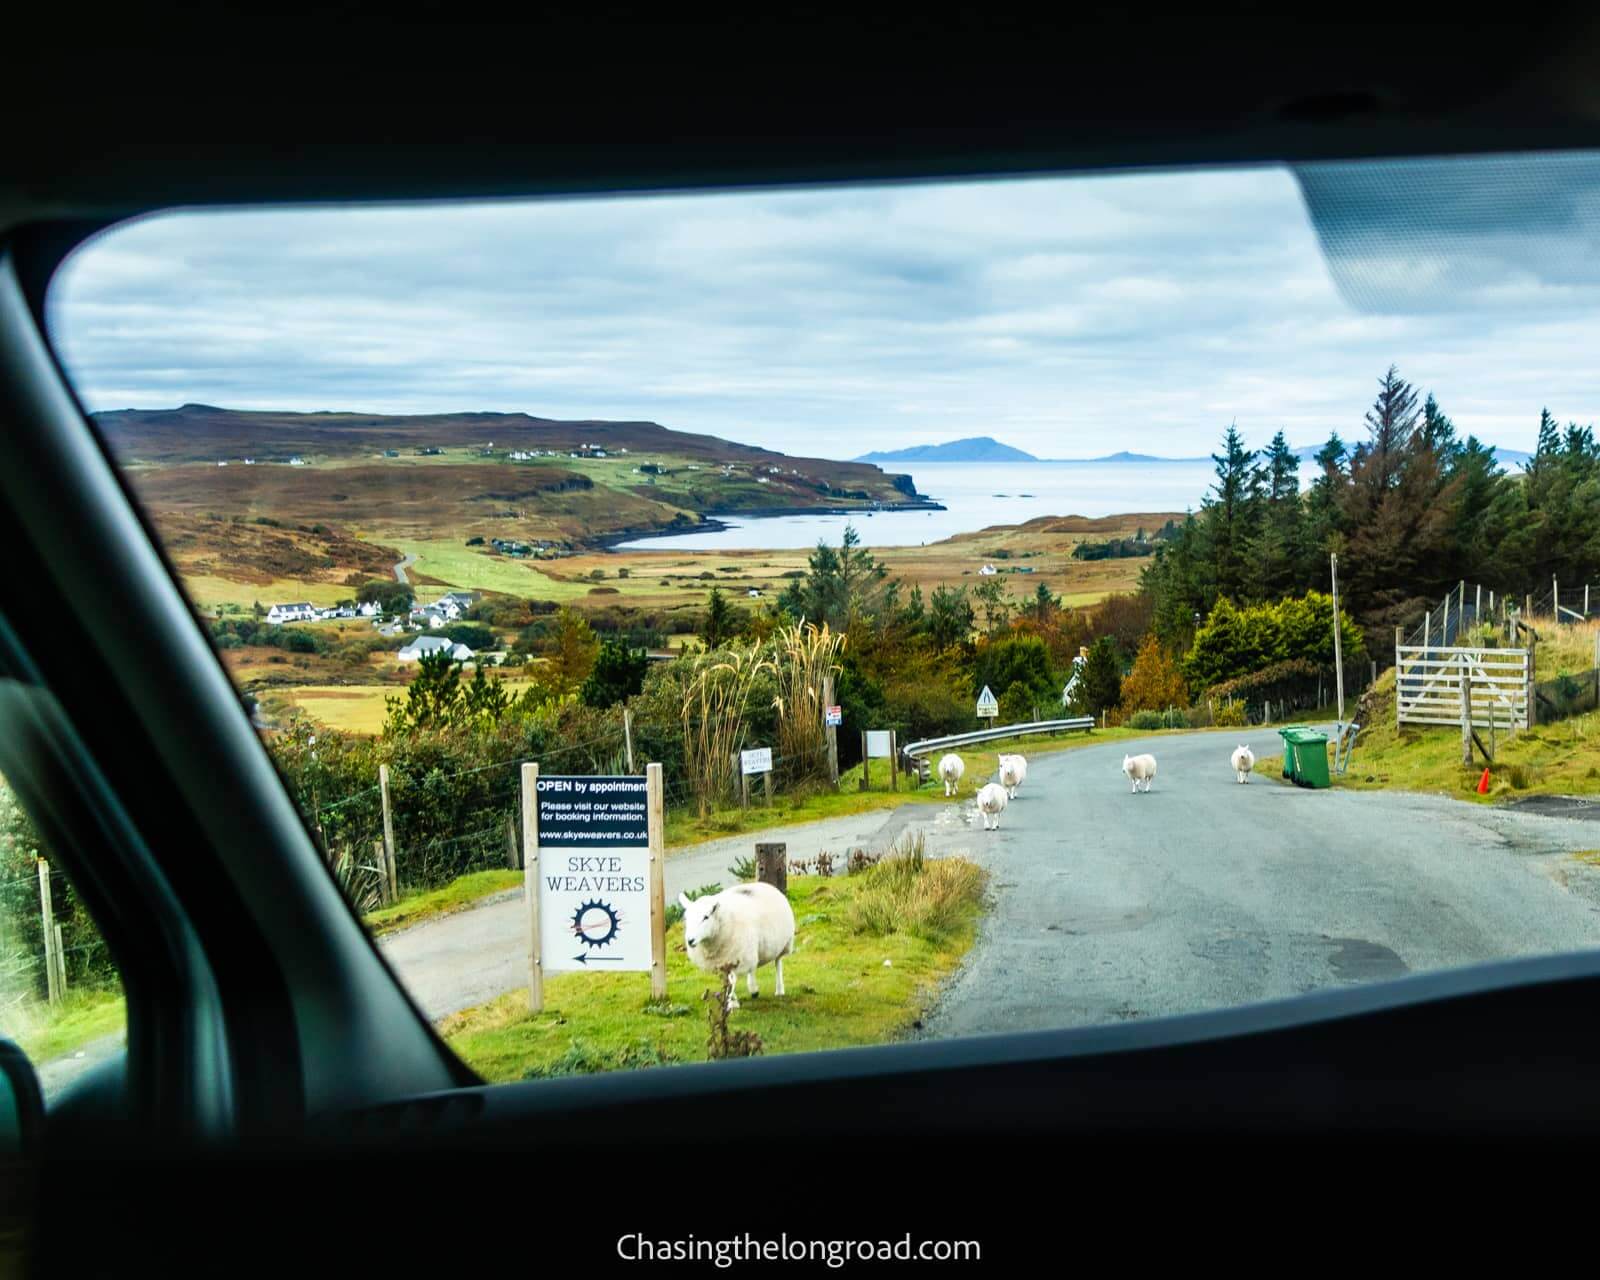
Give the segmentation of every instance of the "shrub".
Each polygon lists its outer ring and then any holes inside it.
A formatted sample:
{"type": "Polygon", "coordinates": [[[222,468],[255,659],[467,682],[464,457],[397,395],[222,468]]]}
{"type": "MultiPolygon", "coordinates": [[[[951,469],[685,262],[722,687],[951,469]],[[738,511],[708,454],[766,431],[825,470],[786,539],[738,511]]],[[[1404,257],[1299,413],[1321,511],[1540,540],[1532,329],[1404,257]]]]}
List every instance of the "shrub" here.
{"type": "Polygon", "coordinates": [[[1224,702],[1214,706],[1213,717],[1213,723],[1219,727],[1228,727],[1245,726],[1247,722],[1245,705],[1241,702],[1228,703],[1224,702]]]}
{"type": "Polygon", "coordinates": [[[920,832],[895,847],[875,865],[862,872],[862,885],[854,901],[849,904],[847,919],[852,932],[878,937],[902,933],[938,944],[963,924],[969,910],[980,902],[987,875],[979,866],[960,856],[927,861],[923,855],[923,839],[920,832]]]}
{"type": "Polygon", "coordinates": [[[1141,730],[1152,730],[1166,727],[1164,723],[1164,713],[1152,710],[1140,710],[1129,716],[1125,722],[1126,727],[1141,730]]]}
{"type": "MultiPolygon", "coordinates": [[[[1299,659],[1329,667],[1334,659],[1332,597],[1321,592],[1309,592],[1303,597],[1240,608],[1223,596],[1196,634],[1183,666],[1185,677],[1193,689],[1204,689],[1288,660],[1299,659]]],[[[1365,654],[1362,632],[1341,609],[1340,623],[1343,654],[1348,661],[1359,661],[1365,654]]]]}

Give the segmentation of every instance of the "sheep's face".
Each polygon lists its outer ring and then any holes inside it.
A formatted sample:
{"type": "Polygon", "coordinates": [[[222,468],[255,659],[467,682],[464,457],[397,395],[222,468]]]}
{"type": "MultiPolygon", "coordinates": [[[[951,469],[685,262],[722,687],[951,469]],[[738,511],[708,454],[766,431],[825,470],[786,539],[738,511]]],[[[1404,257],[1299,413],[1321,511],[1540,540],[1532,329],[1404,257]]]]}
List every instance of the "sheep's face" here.
{"type": "Polygon", "coordinates": [[[717,895],[691,900],[681,893],[678,901],[684,912],[684,933],[685,945],[691,952],[716,941],[722,930],[723,920],[718,910],[719,904],[717,895]]]}
{"type": "Polygon", "coordinates": [[[1132,757],[1128,755],[1125,755],[1122,765],[1122,770],[1126,775],[1131,771],[1132,763],[1132,757]]]}

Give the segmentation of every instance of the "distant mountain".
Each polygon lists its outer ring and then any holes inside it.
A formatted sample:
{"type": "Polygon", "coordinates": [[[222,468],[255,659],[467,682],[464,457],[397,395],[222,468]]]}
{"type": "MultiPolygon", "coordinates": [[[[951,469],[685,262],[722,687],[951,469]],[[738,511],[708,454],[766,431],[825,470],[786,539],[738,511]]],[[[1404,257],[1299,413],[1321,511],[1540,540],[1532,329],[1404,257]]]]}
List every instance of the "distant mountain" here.
{"type": "MultiPolygon", "coordinates": [[[[1496,461],[1503,467],[1523,467],[1533,456],[1530,452],[1495,446],[1496,461]]],[[[1309,445],[1294,449],[1292,453],[1304,463],[1314,462],[1315,456],[1324,445],[1309,445]]]]}
{"type": "Polygon", "coordinates": [[[936,445],[921,445],[893,451],[873,451],[859,457],[853,461],[868,463],[919,461],[926,462],[1031,462],[1040,460],[1025,452],[1003,444],[990,437],[985,436],[958,440],[936,445]]]}
{"type": "Polygon", "coordinates": [[[1180,462],[1189,463],[1207,461],[1204,457],[1186,458],[1170,458],[1120,451],[1116,453],[1090,459],[1063,459],[1057,461],[1075,461],[1129,463],[1161,463],[1180,462]]]}

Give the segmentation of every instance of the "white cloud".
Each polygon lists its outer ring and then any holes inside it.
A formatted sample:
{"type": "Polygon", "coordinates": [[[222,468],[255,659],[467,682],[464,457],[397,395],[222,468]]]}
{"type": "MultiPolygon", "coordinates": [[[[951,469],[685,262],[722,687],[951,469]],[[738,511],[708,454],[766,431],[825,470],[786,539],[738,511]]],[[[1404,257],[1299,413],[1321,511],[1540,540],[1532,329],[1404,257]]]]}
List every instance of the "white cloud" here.
{"type": "Polygon", "coordinates": [[[1509,447],[1531,446],[1540,408],[1590,422],[1600,401],[1595,291],[1522,266],[1503,240],[1479,237],[1485,265],[1463,281],[1461,262],[1354,226],[1341,267],[1424,296],[1406,315],[1357,314],[1341,299],[1294,180],[1282,169],[557,201],[175,213],[114,228],[71,260],[51,294],[52,331],[90,408],[161,407],[189,400],[245,407],[387,411],[523,410],[540,416],[643,418],[777,448],[840,455],[982,433],[1045,456],[1082,456],[1121,447],[1190,456],[1208,452],[1231,420],[1258,444],[1282,426],[1296,444],[1357,437],[1377,378],[1391,361],[1438,398],[1460,426],[1509,447]]]}

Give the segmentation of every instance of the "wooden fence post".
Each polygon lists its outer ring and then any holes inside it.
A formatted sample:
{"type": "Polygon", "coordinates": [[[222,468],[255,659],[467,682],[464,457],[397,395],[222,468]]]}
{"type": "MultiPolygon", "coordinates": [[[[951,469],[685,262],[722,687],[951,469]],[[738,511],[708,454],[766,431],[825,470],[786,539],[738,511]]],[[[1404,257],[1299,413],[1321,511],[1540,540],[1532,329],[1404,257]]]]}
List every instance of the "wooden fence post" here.
{"type": "Polygon", "coordinates": [[[650,871],[652,958],[651,983],[652,1000],[665,1001],[668,995],[667,975],[664,866],[665,858],[664,834],[665,818],[663,766],[657,761],[646,766],[650,871]]]}
{"type": "Polygon", "coordinates": [[[1461,657],[1459,682],[1462,766],[1470,767],[1472,763],[1472,731],[1469,672],[1465,654],[1461,657]]]}
{"type": "Polygon", "coordinates": [[[756,877],[758,882],[770,884],[787,894],[787,869],[786,844],[781,842],[755,844],[756,864],[756,877]]]}
{"type": "Polygon", "coordinates": [[[1557,577],[1553,574],[1552,579],[1552,613],[1553,619],[1556,623],[1560,623],[1560,611],[1558,581],[1557,577]]]}
{"type": "Polygon", "coordinates": [[[870,766],[870,759],[867,753],[867,732],[863,729],[860,734],[862,765],[862,777],[859,790],[864,791],[869,790],[870,766]]]}
{"type": "Polygon", "coordinates": [[[390,901],[398,901],[397,875],[397,862],[391,810],[389,766],[382,763],[379,768],[379,782],[380,786],[386,869],[390,901]]]}
{"type": "Polygon", "coordinates": [[[627,772],[631,775],[635,772],[633,745],[631,731],[631,710],[625,707],[623,712],[624,722],[626,761],[627,772]]]}
{"type": "Polygon", "coordinates": [[[1401,681],[1402,671],[1400,650],[1402,638],[1402,629],[1398,624],[1395,628],[1395,647],[1396,723],[1397,731],[1401,723],[1401,681]]]}
{"type": "Polygon", "coordinates": [[[382,839],[373,842],[373,849],[378,872],[378,897],[380,905],[388,905],[390,901],[388,888],[387,859],[382,839]]]}
{"type": "Polygon", "coordinates": [[[1526,714],[1527,726],[1531,728],[1537,724],[1537,702],[1535,674],[1536,670],[1536,655],[1537,635],[1531,628],[1527,628],[1526,686],[1526,696],[1527,710],[1526,714]]]}
{"type": "Polygon", "coordinates": [[[764,803],[765,807],[771,809],[773,798],[772,772],[770,769],[762,773],[764,793],[764,803]]]}
{"type": "Polygon", "coordinates": [[[509,870],[521,870],[521,854],[520,841],[515,816],[508,814],[506,822],[506,832],[507,864],[509,870]]]}
{"type": "Polygon", "coordinates": [[[837,785],[839,778],[837,740],[837,727],[826,724],[827,710],[832,704],[834,685],[833,677],[830,673],[823,678],[823,709],[830,776],[831,783],[837,785]]]}
{"type": "Polygon", "coordinates": [[[539,768],[538,763],[526,762],[521,767],[521,809],[525,903],[529,924],[528,985],[530,1013],[540,1013],[543,1007],[542,959],[540,930],[539,853],[537,818],[537,783],[539,768]]]}
{"type": "Polygon", "coordinates": [[[61,997],[56,960],[56,938],[49,873],[49,865],[47,859],[39,858],[37,864],[40,887],[41,910],[47,984],[47,997],[50,1004],[58,1003],[61,997]]]}
{"type": "Polygon", "coordinates": [[[898,768],[896,731],[892,729],[889,732],[889,743],[890,747],[889,760],[889,773],[890,791],[894,793],[897,789],[898,768]]]}
{"type": "Polygon", "coordinates": [[[64,999],[68,986],[64,944],[61,924],[54,924],[55,958],[57,972],[58,988],[64,999]]]}
{"type": "Polygon", "coordinates": [[[1423,637],[1423,646],[1426,650],[1431,644],[1431,610],[1425,613],[1425,619],[1423,637]]]}
{"type": "Polygon", "coordinates": [[[1442,608],[1440,641],[1442,646],[1450,646],[1451,638],[1449,630],[1450,612],[1450,596],[1448,593],[1444,598],[1442,608]]]}
{"type": "Polygon", "coordinates": [[[1475,591],[1474,626],[1481,626],[1482,620],[1482,585],[1478,584],[1475,591]]]}

